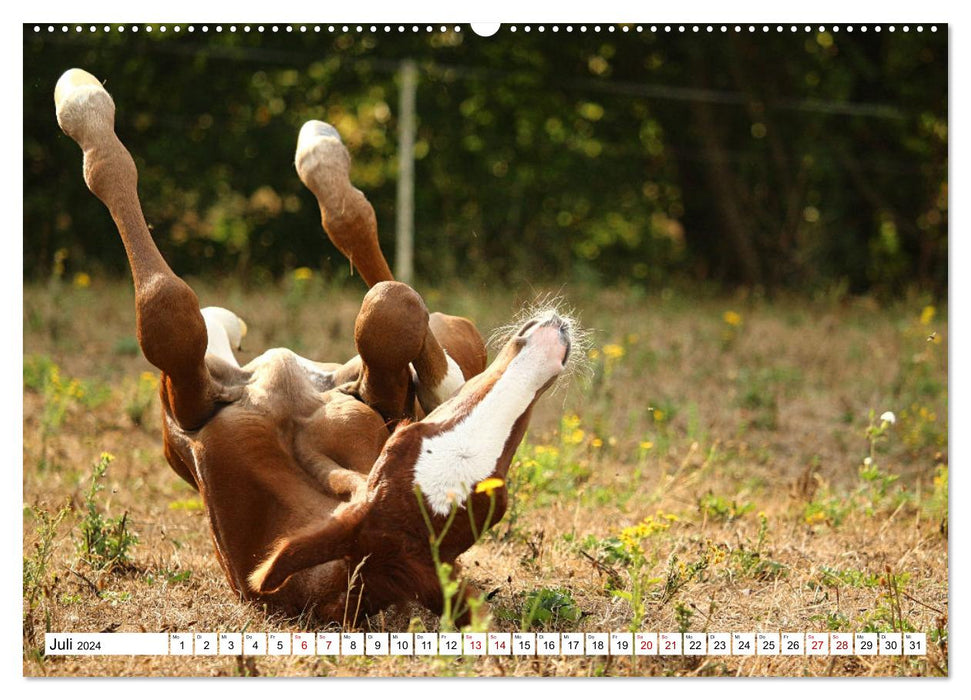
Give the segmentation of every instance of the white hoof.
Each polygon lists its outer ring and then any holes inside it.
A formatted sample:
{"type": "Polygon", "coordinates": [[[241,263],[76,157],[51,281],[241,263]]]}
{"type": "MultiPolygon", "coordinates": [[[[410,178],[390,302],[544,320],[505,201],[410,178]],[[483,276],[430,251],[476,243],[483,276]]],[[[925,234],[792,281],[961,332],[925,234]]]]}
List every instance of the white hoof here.
{"type": "Polygon", "coordinates": [[[220,307],[207,307],[200,310],[205,322],[208,337],[207,354],[215,355],[235,366],[239,366],[234,354],[233,349],[240,349],[242,340],[247,332],[247,327],[244,321],[231,311],[220,307]]]}
{"type": "Polygon", "coordinates": [[[115,106],[109,94],[95,77],[86,71],[74,68],[67,71],[61,76],[56,85],[54,94],[55,108],[58,122],[63,131],[83,147],[90,137],[98,138],[113,131],[115,106]]]}
{"type": "Polygon", "coordinates": [[[336,168],[345,174],[349,171],[350,163],[350,157],[340,138],[338,131],[330,124],[316,120],[305,122],[299,133],[295,159],[297,171],[301,178],[309,187],[308,178],[320,168],[325,168],[328,172],[336,168]]]}

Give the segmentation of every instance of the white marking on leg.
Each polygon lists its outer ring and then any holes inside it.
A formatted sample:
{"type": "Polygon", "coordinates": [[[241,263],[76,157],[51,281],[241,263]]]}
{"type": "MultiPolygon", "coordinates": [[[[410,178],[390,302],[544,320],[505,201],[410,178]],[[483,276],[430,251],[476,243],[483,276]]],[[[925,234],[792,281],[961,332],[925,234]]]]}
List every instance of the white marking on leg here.
{"type": "Polygon", "coordinates": [[[453,396],[465,384],[465,378],[460,367],[455,360],[450,357],[447,352],[443,351],[448,365],[448,370],[446,375],[438,387],[434,387],[434,393],[441,403],[443,403],[453,396]]]}
{"type": "Polygon", "coordinates": [[[234,347],[238,348],[246,331],[245,323],[235,313],[220,307],[205,307],[201,312],[206,325],[208,340],[206,354],[212,354],[224,360],[234,366],[240,367],[233,352],[234,347]]]}
{"type": "Polygon", "coordinates": [[[454,396],[464,384],[466,380],[459,365],[443,350],[447,364],[447,371],[445,375],[437,386],[427,386],[422,383],[413,367],[411,370],[413,379],[415,383],[419,401],[427,413],[454,396]]]}

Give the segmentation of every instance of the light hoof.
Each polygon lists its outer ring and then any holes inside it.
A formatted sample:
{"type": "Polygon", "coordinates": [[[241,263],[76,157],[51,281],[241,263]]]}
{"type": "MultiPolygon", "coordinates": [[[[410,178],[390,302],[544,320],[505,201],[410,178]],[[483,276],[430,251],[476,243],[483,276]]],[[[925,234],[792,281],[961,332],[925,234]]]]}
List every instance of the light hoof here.
{"type": "Polygon", "coordinates": [[[350,156],[342,141],[336,128],[325,122],[313,120],[305,123],[299,132],[295,160],[296,168],[301,179],[307,187],[319,195],[317,188],[336,184],[333,179],[336,175],[338,182],[346,180],[350,166],[350,156]]]}
{"type": "Polygon", "coordinates": [[[80,88],[89,87],[93,87],[105,91],[100,82],[91,74],[81,69],[73,68],[63,73],[56,84],[55,91],[55,106],[59,107],[71,93],[80,88]]]}
{"type": "Polygon", "coordinates": [[[320,139],[334,139],[341,143],[341,138],[337,129],[329,123],[317,120],[312,120],[305,123],[302,127],[299,133],[297,150],[300,152],[311,147],[320,139]]]}
{"type": "Polygon", "coordinates": [[[206,354],[215,355],[235,366],[239,366],[234,354],[234,350],[241,350],[242,341],[248,330],[244,321],[234,313],[221,307],[207,307],[200,310],[206,326],[208,340],[206,354]]]}
{"type": "Polygon", "coordinates": [[[63,131],[83,147],[89,136],[113,131],[115,106],[110,96],[98,79],[84,70],[73,68],[62,74],[55,87],[54,96],[56,116],[59,124],[63,131]]]}

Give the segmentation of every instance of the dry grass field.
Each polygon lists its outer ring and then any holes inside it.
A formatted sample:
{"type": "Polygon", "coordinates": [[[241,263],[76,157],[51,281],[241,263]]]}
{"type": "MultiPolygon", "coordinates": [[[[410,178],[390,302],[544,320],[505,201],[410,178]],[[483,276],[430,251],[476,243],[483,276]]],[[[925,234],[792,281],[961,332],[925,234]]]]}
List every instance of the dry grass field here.
{"type": "MultiPolygon", "coordinates": [[[[916,296],[886,307],[868,299],[767,300],[753,296],[709,297],[564,288],[561,292],[593,332],[587,368],[544,399],[510,473],[511,510],[462,561],[467,576],[491,597],[491,629],[503,631],[918,631],[927,633],[928,653],[920,657],[679,657],[423,658],[43,657],[44,631],[307,631],[302,621],[275,618],[234,598],[214,555],[201,501],[168,466],[162,454],[156,375],[140,354],[134,336],[133,295],[125,281],[92,280],[83,275],[24,288],[23,612],[24,674],[28,676],[935,676],[948,675],[948,410],[946,310],[916,296]]],[[[315,276],[300,275],[259,291],[190,279],[202,302],[235,309],[250,325],[241,362],[277,345],[323,361],[353,355],[352,328],[364,286],[332,287],[315,276]]],[[[538,290],[423,289],[430,308],[473,317],[484,333],[508,321],[538,290]]],[[[413,608],[354,622],[357,630],[437,631],[439,619],[413,608]]]]}

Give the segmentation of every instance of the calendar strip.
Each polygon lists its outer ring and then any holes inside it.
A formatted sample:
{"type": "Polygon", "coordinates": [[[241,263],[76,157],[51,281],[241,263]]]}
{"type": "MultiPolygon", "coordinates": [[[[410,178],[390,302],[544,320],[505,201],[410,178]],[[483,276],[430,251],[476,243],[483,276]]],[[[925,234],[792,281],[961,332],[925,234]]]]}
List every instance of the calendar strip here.
{"type": "Polygon", "coordinates": [[[733,632],[729,633],[616,632],[414,633],[328,633],[252,632],[186,633],[46,633],[44,654],[53,656],[148,655],[299,656],[495,656],[518,657],[551,656],[832,656],[845,655],[868,656],[921,656],[926,654],[926,633],[733,632]]]}

